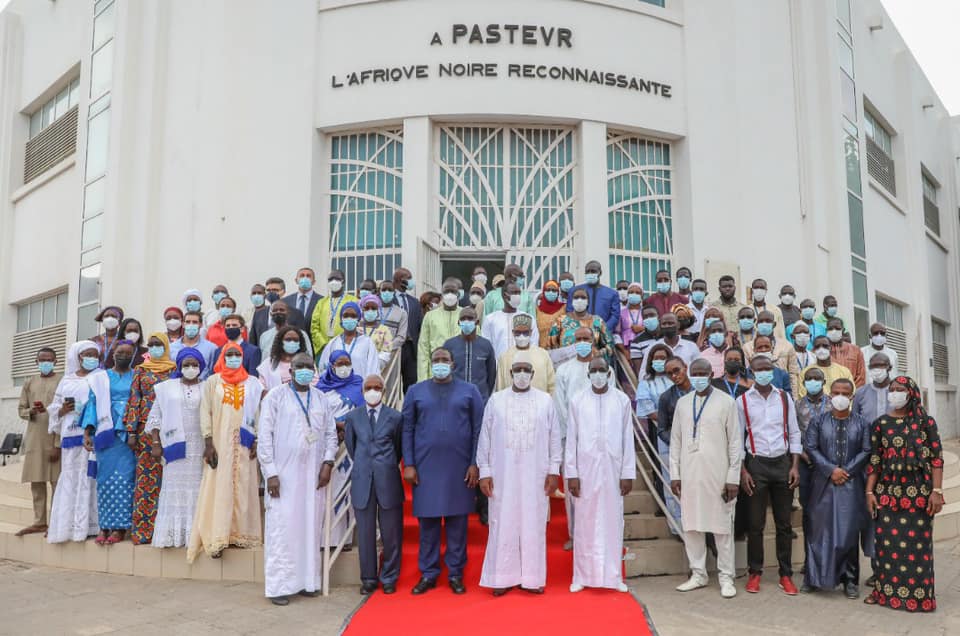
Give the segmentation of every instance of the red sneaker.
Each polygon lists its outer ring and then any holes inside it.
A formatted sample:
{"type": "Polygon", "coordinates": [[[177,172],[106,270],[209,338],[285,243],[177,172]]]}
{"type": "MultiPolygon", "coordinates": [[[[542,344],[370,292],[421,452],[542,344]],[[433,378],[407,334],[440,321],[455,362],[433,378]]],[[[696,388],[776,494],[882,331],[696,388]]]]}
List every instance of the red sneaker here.
{"type": "Polygon", "coordinates": [[[779,584],[780,589],[787,595],[794,596],[798,594],[798,590],[792,581],[790,577],[784,576],[780,577],[779,584]]]}
{"type": "Polygon", "coordinates": [[[761,574],[757,573],[751,573],[747,583],[745,589],[748,593],[758,593],[760,590],[760,584],[761,574]]]}

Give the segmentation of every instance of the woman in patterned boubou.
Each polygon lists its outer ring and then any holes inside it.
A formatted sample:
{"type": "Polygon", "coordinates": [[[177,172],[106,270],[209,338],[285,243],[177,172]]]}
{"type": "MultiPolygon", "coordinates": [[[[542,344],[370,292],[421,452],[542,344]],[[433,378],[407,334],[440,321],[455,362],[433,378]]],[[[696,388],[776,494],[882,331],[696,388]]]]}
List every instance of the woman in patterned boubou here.
{"type": "Polygon", "coordinates": [[[933,556],[933,518],[943,507],[942,475],[943,467],[941,444],[935,420],[926,413],[922,406],[920,390],[913,380],[900,375],[890,384],[888,398],[890,413],[880,417],[873,423],[871,439],[872,451],[868,468],[867,506],[876,519],[876,580],[873,591],[863,602],[911,612],[933,612],[936,608],[933,556]]]}

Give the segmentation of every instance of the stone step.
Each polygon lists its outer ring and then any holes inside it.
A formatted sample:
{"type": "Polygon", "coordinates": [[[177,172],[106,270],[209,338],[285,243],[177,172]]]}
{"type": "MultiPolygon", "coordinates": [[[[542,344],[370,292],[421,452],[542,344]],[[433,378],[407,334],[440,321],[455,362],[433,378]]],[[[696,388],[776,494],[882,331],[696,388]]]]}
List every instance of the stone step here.
{"type": "MultiPolygon", "coordinates": [[[[625,568],[627,577],[688,574],[689,570],[683,543],[674,538],[643,541],[625,541],[625,568]]],[[[775,538],[774,534],[767,534],[764,543],[764,567],[776,566],[775,538]]],[[[792,556],[795,567],[803,564],[803,546],[802,533],[798,532],[798,537],[793,542],[792,556]]],[[[746,568],[746,541],[738,541],[736,545],[736,567],[738,571],[746,568]]],[[[715,569],[715,560],[708,553],[707,564],[710,570],[715,569]]]]}
{"type": "MultiPolygon", "coordinates": [[[[8,495],[0,494],[0,523],[7,523],[22,527],[30,525],[33,521],[33,515],[32,500],[24,499],[8,495]]],[[[50,499],[48,496],[48,506],[50,499]]]]}
{"type": "MultiPolygon", "coordinates": [[[[952,478],[960,475],[960,456],[956,450],[949,450],[943,449],[942,456],[944,463],[944,467],[943,472],[944,480],[952,478]]],[[[951,446],[955,446],[953,443],[951,446]]]]}
{"type": "MultiPolygon", "coordinates": [[[[644,540],[670,538],[672,537],[666,518],[659,517],[652,513],[632,513],[624,515],[624,534],[625,540],[644,540]]],[[[791,516],[791,526],[797,529],[802,527],[802,511],[794,510],[791,516]]],[[[771,511],[768,510],[765,531],[770,533],[775,531],[775,525],[771,511]]]]}

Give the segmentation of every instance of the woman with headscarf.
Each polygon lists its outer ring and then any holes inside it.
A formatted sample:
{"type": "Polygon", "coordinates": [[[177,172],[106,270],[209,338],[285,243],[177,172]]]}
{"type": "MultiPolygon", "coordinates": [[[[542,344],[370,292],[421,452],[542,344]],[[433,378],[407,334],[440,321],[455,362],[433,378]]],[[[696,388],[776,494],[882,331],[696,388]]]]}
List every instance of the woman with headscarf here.
{"type": "Polygon", "coordinates": [[[225,345],[214,368],[215,373],[203,383],[200,408],[200,427],[204,442],[204,466],[192,529],[188,545],[187,560],[191,564],[200,552],[204,551],[213,558],[220,558],[224,549],[231,545],[243,548],[257,547],[262,544],[258,470],[256,460],[256,422],[263,389],[256,377],[251,376],[243,367],[243,350],[238,344],[230,342],[225,345]]]}
{"type": "Polygon", "coordinates": [[[91,391],[89,402],[81,417],[81,425],[84,430],[84,445],[87,450],[95,454],[98,520],[100,532],[96,539],[98,545],[120,543],[131,526],[136,457],[127,444],[127,433],[123,421],[134,373],[131,366],[134,354],[134,343],[121,339],[114,348],[114,367],[105,371],[109,382],[110,411],[111,417],[110,421],[97,422],[97,396],[91,391]]]}
{"type": "Polygon", "coordinates": [[[147,354],[147,348],[143,346],[144,338],[142,327],[140,322],[134,318],[125,318],[121,324],[119,332],[124,340],[130,341],[134,347],[134,357],[130,369],[134,369],[143,362],[147,354]]]}
{"type": "Polygon", "coordinates": [[[146,428],[151,437],[151,456],[158,460],[162,457],[165,461],[152,539],[153,547],[182,547],[187,544],[192,526],[202,475],[204,442],[200,429],[201,376],[206,365],[204,355],[199,350],[187,347],[177,352],[176,369],[167,380],[154,386],[155,398],[148,417],[146,428]]]}
{"type": "Polygon", "coordinates": [[[169,342],[165,333],[155,331],[147,341],[149,358],[135,369],[124,421],[129,434],[128,443],[137,455],[136,483],[134,493],[133,525],[130,537],[135,544],[145,544],[151,542],[162,473],[162,464],[159,458],[153,456],[151,452],[152,445],[150,436],[144,433],[147,420],[155,398],[154,386],[170,377],[177,365],[169,357],[169,342]]]}
{"type": "Polygon", "coordinates": [[[290,382],[292,378],[291,371],[291,362],[296,353],[309,353],[306,336],[303,331],[295,327],[287,325],[278,330],[272,342],[269,357],[263,360],[257,368],[259,379],[262,386],[267,391],[290,382]]]}
{"type": "Polygon", "coordinates": [[[548,280],[544,284],[536,302],[536,318],[539,337],[539,346],[546,349],[550,347],[550,331],[555,322],[564,315],[566,306],[564,301],[560,300],[560,287],[558,282],[554,280],[548,280]]]}
{"type": "Polygon", "coordinates": [[[878,604],[910,612],[933,612],[936,608],[933,556],[933,517],[943,509],[943,464],[941,443],[936,422],[923,408],[921,392],[913,379],[899,375],[888,387],[889,413],[878,418],[872,425],[871,444],[872,451],[867,469],[866,499],[869,512],[875,516],[875,583],[871,594],[863,600],[868,604],[878,604]]]}
{"type": "Polygon", "coordinates": [[[357,330],[359,334],[370,338],[376,350],[380,363],[380,369],[384,368],[389,361],[393,351],[400,348],[395,341],[394,334],[390,328],[381,322],[382,304],[379,296],[372,294],[361,299],[359,303],[362,313],[362,318],[357,330]]]}
{"type": "Polygon", "coordinates": [[[351,301],[345,303],[340,310],[340,322],[343,332],[331,339],[324,348],[318,360],[318,372],[323,373],[331,365],[330,358],[332,353],[338,351],[347,351],[352,361],[353,370],[362,380],[371,374],[378,374],[380,370],[380,361],[377,350],[369,336],[363,335],[358,331],[360,320],[362,313],[358,303],[351,301]]]}
{"type": "Polygon", "coordinates": [[[168,340],[171,344],[180,340],[183,336],[183,319],[184,315],[181,309],[175,306],[170,306],[164,310],[163,315],[166,329],[166,333],[168,340]]]}
{"type": "MultiPolygon", "coordinates": [[[[344,416],[350,411],[365,404],[363,396],[363,378],[356,373],[350,354],[342,349],[331,353],[328,367],[315,386],[330,399],[338,433],[342,440],[344,428],[344,416]]],[[[351,464],[349,456],[345,456],[342,464],[334,469],[331,481],[335,500],[341,495],[347,484],[348,474],[351,464]]],[[[352,509],[340,522],[331,528],[331,545],[336,545],[346,529],[352,509]]]]}
{"type": "Polygon", "coordinates": [[[71,345],[67,355],[65,373],[56,390],[52,403],[46,406],[49,416],[49,433],[60,435],[61,469],[52,503],[47,538],[47,542],[85,541],[88,536],[97,534],[99,528],[95,494],[96,483],[89,471],[88,452],[83,446],[83,430],[80,424],[80,417],[89,401],[92,392],[99,398],[91,408],[96,414],[98,426],[111,423],[109,382],[106,373],[100,370],[100,350],[94,341],[84,340],[71,345]]]}
{"type": "Polygon", "coordinates": [[[680,337],[685,340],[696,343],[698,339],[698,334],[693,334],[689,333],[689,329],[695,325],[696,319],[692,309],[687,304],[676,304],[671,309],[671,313],[675,314],[677,318],[680,337]]]}
{"type": "Polygon", "coordinates": [[[644,331],[643,318],[643,291],[642,284],[638,282],[633,282],[628,285],[627,292],[627,304],[621,309],[618,335],[620,340],[617,346],[625,355],[629,355],[630,345],[635,336],[644,331]]]}

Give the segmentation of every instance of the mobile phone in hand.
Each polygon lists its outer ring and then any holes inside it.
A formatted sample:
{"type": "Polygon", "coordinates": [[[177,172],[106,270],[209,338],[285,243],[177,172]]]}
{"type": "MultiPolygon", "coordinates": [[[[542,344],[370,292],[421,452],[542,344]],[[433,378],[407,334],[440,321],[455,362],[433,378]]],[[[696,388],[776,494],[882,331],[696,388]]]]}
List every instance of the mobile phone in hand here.
{"type": "Polygon", "coordinates": [[[208,463],[209,465],[212,469],[216,469],[218,465],[218,458],[215,456],[210,459],[208,463]]]}

